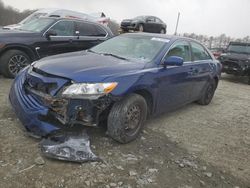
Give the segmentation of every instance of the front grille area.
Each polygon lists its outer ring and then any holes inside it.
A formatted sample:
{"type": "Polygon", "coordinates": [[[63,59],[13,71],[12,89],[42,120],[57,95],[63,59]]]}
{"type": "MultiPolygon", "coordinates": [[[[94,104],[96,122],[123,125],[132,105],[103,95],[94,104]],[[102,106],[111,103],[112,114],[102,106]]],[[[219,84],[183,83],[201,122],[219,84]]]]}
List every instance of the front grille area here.
{"type": "Polygon", "coordinates": [[[51,75],[42,71],[38,69],[33,68],[33,70],[27,73],[26,78],[24,83],[25,87],[47,95],[54,96],[58,93],[61,88],[68,83],[69,83],[69,80],[59,77],[51,75]]]}
{"type": "Polygon", "coordinates": [[[239,64],[235,61],[225,61],[222,63],[224,67],[227,67],[233,69],[240,69],[241,68],[239,64]]]}
{"type": "Polygon", "coordinates": [[[21,102],[25,107],[27,109],[32,111],[36,111],[42,109],[43,109],[43,107],[41,103],[33,97],[31,95],[27,95],[25,92],[23,87],[24,83],[24,77],[21,77],[21,78],[17,80],[15,87],[21,102]]]}
{"type": "Polygon", "coordinates": [[[131,25],[131,23],[129,22],[123,22],[122,21],[121,26],[126,27],[131,25]]]}

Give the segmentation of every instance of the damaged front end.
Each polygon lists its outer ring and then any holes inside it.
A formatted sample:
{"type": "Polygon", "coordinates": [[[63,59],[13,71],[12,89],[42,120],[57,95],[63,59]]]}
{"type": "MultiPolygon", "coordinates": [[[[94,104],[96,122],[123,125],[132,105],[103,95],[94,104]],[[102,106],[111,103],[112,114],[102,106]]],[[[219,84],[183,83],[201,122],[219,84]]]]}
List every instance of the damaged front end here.
{"type": "Polygon", "coordinates": [[[65,127],[70,127],[74,125],[97,126],[105,119],[111,106],[116,99],[110,94],[99,95],[94,97],[81,97],[72,95],[72,97],[63,93],[73,84],[71,80],[64,78],[51,75],[30,66],[20,74],[18,76],[13,84],[10,94],[10,101],[19,118],[28,130],[39,136],[44,136],[55,130],[65,127]]]}

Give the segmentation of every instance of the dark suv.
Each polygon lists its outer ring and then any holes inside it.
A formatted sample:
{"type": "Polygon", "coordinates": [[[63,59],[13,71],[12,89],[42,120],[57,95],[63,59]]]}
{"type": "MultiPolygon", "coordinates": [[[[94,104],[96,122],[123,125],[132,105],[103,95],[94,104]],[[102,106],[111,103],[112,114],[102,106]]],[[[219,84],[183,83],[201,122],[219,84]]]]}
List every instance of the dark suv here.
{"type": "Polygon", "coordinates": [[[249,77],[248,84],[250,84],[250,43],[230,42],[230,43],[226,51],[224,52],[227,52],[220,55],[219,59],[223,66],[222,72],[224,72],[228,74],[232,74],[238,76],[247,76],[249,77]]]}
{"type": "Polygon", "coordinates": [[[144,32],[156,33],[160,33],[165,34],[167,26],[166,25],[162,20],[156,17],[152,16],[139,16],[132,19],[126,19],[121,22],[121,28],[123,32],[126,32],[130,30],[144,32]]]}
{"type": "Polygon", "coordinates": [[[0,32],[0,72],[6,77],[13,78],[23,68],[32,62],[41,58],[52,55],[69,52],[84,50],[94,46],[104,41],[113,36],[112,32],[106,27],[98,23],[74,19],[50,18],[41,18],[22,26],[17,30],[8,31],[2,30],[0,32]]]}

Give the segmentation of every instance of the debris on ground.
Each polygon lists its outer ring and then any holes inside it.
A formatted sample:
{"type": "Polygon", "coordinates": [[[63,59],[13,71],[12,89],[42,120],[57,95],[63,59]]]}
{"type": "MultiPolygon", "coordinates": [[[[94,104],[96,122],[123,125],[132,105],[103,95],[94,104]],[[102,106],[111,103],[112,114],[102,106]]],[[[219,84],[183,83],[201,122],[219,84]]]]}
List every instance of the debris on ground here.
{"type": "Polygon", "coordinates": [[[44,159],[42,157],[38,157],[34,160],[35,164],[40,165],[44,165],[45,163],[44,159]]]}
{"type": "Polygon", "coordinates": [[[56,132],[51,134],[46,138],[45,138],[40,142],[41,148],[43,155],[50,158],[80,163],[90,161],[100,161],[100,158],[99,158],[91,151],[89,137],[86,132],[87,131],[75,132],[56,131],[56,132]]]}

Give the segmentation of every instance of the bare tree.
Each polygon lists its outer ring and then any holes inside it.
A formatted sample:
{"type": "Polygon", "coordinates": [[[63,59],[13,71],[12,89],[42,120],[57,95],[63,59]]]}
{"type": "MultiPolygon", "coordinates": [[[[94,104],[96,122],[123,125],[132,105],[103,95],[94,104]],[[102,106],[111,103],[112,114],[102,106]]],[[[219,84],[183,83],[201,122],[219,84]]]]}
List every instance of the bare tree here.
{"type": "Polygon", "coordinates": [[[2,26],[6,25],[13,24],[20,22],[23,19],[29,15],[33,12],[36,10],[25,10],[21,12],[19,10],[12,8],[14,7],[9,6],[5,6],[3,2],[0,0],[0,25],[2,26]]]}

